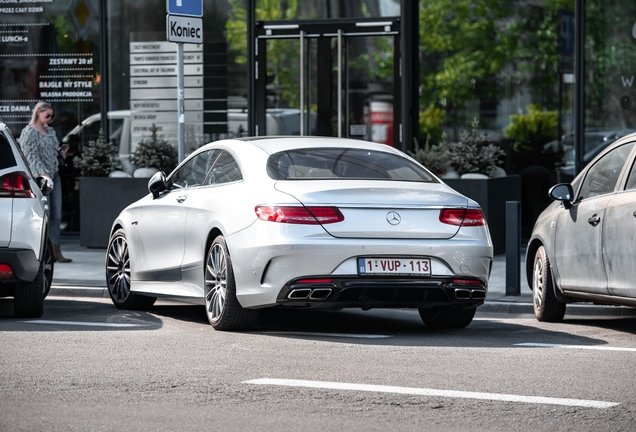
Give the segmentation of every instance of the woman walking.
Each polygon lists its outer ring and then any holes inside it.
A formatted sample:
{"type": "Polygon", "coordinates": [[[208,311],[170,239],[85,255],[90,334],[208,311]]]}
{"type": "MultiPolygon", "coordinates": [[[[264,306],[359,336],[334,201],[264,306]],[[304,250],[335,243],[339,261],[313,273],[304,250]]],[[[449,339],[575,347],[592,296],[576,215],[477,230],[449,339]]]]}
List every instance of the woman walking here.
{"type": "Polygon", "coordinates": [[[54,129],[48,125],[54,120],[55,112],[52,106],[48,102],[40,101],[34,107],[30,123],[21,131],[20,144],[32,172],[36,176],[49,177],[53,182],[53,189],[48,198],[49,214],[49,221],[48,236],[53,244],[54,260],[58,262],[68,262],[73,261],[64,257],[60,250],[60,228],[62,204],[62,195],[61,182],[58,170],[58,155],[64,156],[68,148],[60,148],[54,129]]]}

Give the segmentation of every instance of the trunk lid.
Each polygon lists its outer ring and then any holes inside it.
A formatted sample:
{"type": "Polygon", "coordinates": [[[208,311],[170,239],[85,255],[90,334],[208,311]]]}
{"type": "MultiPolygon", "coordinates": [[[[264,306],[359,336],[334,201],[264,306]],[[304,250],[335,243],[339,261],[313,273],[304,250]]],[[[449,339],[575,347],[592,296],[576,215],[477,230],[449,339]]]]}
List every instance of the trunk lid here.
{"type": "Polygon", "coordinates": [[[439,216],[441,208],[465,208],[469,204],[467,199],[442,183],[432,183],[356,180],[301,180],[299,181],[279,181],[276,185],[277,189],[291,195],[305,206],[335,206],[344,214],[344,221],[330,224],[324,224],[323,228],[331,235],[338,238],[445,239],[453,237],[460,227],[440,222],[439,216]]]}

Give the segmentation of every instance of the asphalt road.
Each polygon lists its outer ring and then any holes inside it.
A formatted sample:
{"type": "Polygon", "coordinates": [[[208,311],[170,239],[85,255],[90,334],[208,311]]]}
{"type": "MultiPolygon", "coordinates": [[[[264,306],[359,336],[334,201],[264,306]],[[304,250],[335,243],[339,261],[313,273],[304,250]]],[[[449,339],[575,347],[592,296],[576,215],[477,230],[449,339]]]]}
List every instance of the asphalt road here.
{"type": "Polygon", "coordinates": [[[5,431],[142,431],[203,430],[256,431],[320,431],[343,430],[384,431],[631,431],[636,417],[636,318],[569,319],[563,324],[538,323],[532,316],[479,314],[466,330],[431,330],[423,326],[417,312],[405,310],[338,311],[265,311],[256,330],[248,333],[216,332],[208,325],[202,307],[161,301],[148,312],[119,311],[106,299],[70,298],[48,298],[43,318],[33,320],[13,318],[11,300],[0,300],[0,430],[5,431]]]}

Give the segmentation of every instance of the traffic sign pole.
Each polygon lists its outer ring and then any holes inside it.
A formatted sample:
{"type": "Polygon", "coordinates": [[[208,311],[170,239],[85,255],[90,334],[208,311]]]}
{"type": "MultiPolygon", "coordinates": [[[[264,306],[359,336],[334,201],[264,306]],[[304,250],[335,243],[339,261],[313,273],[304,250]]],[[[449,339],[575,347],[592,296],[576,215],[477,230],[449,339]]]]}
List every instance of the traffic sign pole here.
{"type": "Polygon", "coordinates": [[[202,43],[203,25],[202,26],[203,4],[203,0],[166,0],[167,17],[166,18],[166,32],[168,41],[177,43],[177,112],[178,120],[177,124],[178,138],[178,158],[179,162],[183,161],[185,157],[185,140],[184,83],[184,43],[202,43]]]}
{"type": "Polygon", "coordinates": [[[179,163],[185,159],[185,124],[184,101],[184,43],[177,43],[177,84],[178,96],[177,100],[178,122],[178,159],[179,163]]]}

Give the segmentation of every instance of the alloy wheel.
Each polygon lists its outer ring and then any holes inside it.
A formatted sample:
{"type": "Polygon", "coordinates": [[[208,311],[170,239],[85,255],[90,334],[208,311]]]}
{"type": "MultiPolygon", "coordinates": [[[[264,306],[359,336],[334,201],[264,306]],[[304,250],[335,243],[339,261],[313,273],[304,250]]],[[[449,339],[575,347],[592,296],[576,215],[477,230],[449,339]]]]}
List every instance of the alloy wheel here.
{"type": "Polygon", "coordinates": [[[130,291],[130,262],[128,246],[126,239],[122,236],[118,236],[111,242],[107,256],[107,277],[108,287],[113,299],[119,302],[123,302],[129,297],[130,291]]]}
{"type": "Polygon", "coordinates": [[[216,243],[211,248],[206,262],[205,283],[205,294],[206,312],[211,323],[219,321],[225,308],[226,304],[228,290],[227,289],[227,261],[225,251],[220,243],[216,243]]]}
{"type": "Polygon", "coordinates": [[[541,259],[537,259],[535,263],[533,279],[533,298],[536,310],[539,310],[543,302],[543,283],[544,285],[543,276],[543,263],[541,259]]]}

